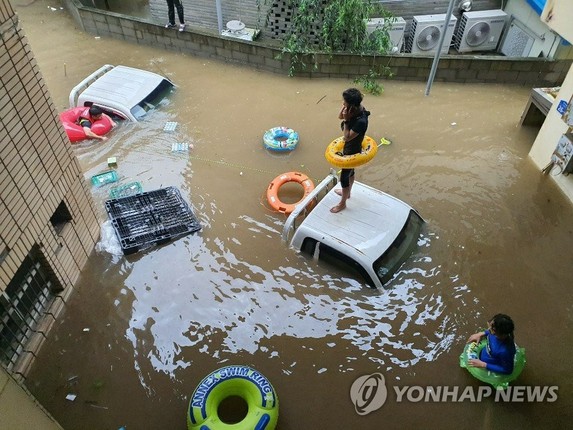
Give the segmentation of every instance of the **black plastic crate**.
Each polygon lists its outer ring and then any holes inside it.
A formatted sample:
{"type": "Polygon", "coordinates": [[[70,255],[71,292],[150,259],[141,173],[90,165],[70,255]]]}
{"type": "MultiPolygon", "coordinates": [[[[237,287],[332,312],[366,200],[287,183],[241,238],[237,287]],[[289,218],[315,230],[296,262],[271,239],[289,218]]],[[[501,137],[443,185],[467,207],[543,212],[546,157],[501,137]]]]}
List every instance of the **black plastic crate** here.
{"type": "Polygon", "coordinates": [[[120,242],[124,254],[131,254],[151,245],[165,243],[177,237],[201,230],[201,226],[189,206],[182,197],[178,189],[174,187],[165,188],[121,198],[107,200],[104,205],[120,242]]]}

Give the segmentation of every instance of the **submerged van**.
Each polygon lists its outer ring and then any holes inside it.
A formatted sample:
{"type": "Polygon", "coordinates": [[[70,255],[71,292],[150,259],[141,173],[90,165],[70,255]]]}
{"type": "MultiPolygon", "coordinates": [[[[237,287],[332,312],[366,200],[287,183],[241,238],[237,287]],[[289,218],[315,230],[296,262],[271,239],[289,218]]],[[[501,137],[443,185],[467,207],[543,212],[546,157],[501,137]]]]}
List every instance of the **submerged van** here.
{"type": "Polygon", "coordinates": [[[417,211],[399,199],[362,183],[354,181],[351,198],[347,203],[347,208],[338,213],[331,213],[330,209],[340,201],[340,196],[334,192],[338,181],[335,172],[331,172],[309,195],[300,202],[286,220],[281,238],[299,252],[346,269],[360,278],[371,288],[381,288],[388,284],[394,275],[416,247],[424,221],[417,211]]]}
{"type": "Polygon", "coordinates": [[[70,108],[98,106],[107,114],[115,118],[132,121],[140,121],[150,110],[155,108],[172,90],[175,86],[170,80],[158,74],[140,69],[123,66],[104,65],[86,78],[72,89],[69,96],[70,108]]]}

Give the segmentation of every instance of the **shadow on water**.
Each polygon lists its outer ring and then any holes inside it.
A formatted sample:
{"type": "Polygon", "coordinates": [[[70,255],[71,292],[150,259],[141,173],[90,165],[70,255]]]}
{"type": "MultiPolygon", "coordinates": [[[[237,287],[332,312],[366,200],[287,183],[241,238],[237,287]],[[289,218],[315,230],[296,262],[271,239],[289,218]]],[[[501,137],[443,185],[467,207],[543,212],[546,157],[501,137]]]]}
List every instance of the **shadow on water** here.
{"type": "MultiPolygon", "coordinates": [[[[65,109],[69,89],[101,64],[124,64],[165,74],[179,86],[167,103],[139,124],[122,124],[104,145],[90,142],[73,147],[87,178],[107,168],[107,157],[117,156],[121,184],[138,180],[146,191],[167,186],[178,187],[201,221],[202,231],[127,257],[116,255],[104,223],[102,241],[91,257],[62,316],[43,347],[27,381],[31,391],[65,428],[184,429],[188,397],[203,377],[217,367],[232,363],[252,365],[270,379],[281,399],[279,429],[356,427],[377,429],[382,421],[390,428],[432,427],[459,428],[462,421],[478,428],[556,428],[572,416],[568,358],[573,351],[559,336],[545,336],[559,326],[566,332],[572,325],[571,256],[565,252],[572,240],[572,209],[549,179],[541,175],[526,156],[537,130],[515,127],[530,92],[527,88],[490,85],[435,84],[431,97],[424,97],[424,83],[385,82],[385,93],[381,97],[366,96],[365,105],[371,111],[369,136],[390,138],[393,144],[382,147],[375,160],[357,171],[359,180],[401,198],[419,210],[427,223],[417,251],[399,271],[386,292],[368,289],[339,269],[318,264],[290,250],[279,240],[285,217],[268,209],[264,195],[268,183],[282,172],[299,170],[318,181],[329,172],[323,149],[339,133],[337,117],[341,91],[352,84],[346,80],[293,79],[112,40],[102,40],[76,31],[70,18],[57,10],[46,15],[44,0],[17,10],[57,108],[65,109]],[[517,323],[517,341],[527,349],[529,363],[520,381],[525,385],[560,384],[558,404],[500,404],[493,401],[434,404],[397,402],[392,387],[407,385],[479,386],[456,362],[465,340],[496,312],[509,313],[517,323]],[[356,377],[373,372],[384,373],[390,398],[382,409],[365,416],[357,415],[348,393],[356,377]],[[302,138],[297,149],[289,154],[274,154],[262,148],[263,131],[280,124],[295,128],[302,138]],[[195,147],[187,153],[171,153],[172,142],[191,142],[195,147]],[[162,131],[167,121],[179,123],[173,134],[162,131]],[[75,403],[65,400],[67,393],[78,394],[75,403]]],[[[103,225],[109,188],[92,190],[103,225]]]]}

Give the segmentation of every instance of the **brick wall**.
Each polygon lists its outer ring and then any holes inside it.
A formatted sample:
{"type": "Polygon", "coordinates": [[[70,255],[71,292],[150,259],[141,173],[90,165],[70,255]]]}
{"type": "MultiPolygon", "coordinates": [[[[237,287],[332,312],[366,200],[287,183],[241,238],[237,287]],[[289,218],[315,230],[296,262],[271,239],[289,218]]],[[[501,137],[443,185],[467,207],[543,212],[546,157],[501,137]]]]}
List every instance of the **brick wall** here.
{"type": "Polygon", "coordinates": [[[99,223],[89,188],[58,117],[57,112],[14,11],[7,0],[0,0],[0,142],[0,264],[0,292],[5,290],[16,272],[32,249],[37,249],[47,271],[61,290],[38,331],[44,335],[54,321],[54,316],[68,297],[99,236],[99,223]],[[72,218],[57,233],[51,218],[63,202],[72,218]]]}
{"type": "MultiPolygon", "coordinates": [[[[247,65],[258,69],[287,75],[290,67],[289,57],[277,58],[281,51],[277,43],[256,41],[252,42],[226,38],[219,35],[216,29],[207,29],[193,26],[183,33],[163,28],[162,24],[142,18],[138,18],[83,6],[76,0],[62,0],[77,22],[85,31],[98,36],[115,38],[137,44],[151,45],[158,48],[247,65]]],[[[440,60],[435,79],[436,81],[497,83],[518,84],[530,86],[558,86],[564,79],[572,60],[551,60],[543,58],[513,58],[490,55],[445,55],[440,60]]],[[[307,59],[307,63],[311,64],[316,61],[316,69],[298,72],[297,76],[314,77],[353,78],[365,75],[373,65],[388,65],[394,72],[394,79],[423,81],[427,81],[433,58],[410,54],[397,54],[390,56],[365,56],[342,54],[336,54],[332,56],[322,55],[307,59]]]]}

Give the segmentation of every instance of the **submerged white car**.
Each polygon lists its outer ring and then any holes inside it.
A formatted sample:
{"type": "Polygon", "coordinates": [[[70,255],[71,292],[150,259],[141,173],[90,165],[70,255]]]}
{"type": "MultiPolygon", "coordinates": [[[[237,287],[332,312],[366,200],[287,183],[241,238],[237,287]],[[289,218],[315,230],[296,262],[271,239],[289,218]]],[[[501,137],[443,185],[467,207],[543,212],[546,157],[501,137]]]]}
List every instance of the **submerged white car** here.
{"type": "Polygon", "coordinates": [[[346,269],[358,276],[371,288],[381,288],[387,284],[416,247],[424,221],[417,211],[402,201],[390,195],[359,182],[354,182],[351,198],[347,203],[347,208],[338,213],[331,213],[330,209],[340,201],[340,197],[334,192],[338,177],[332,172],[309,194],[300,202],[286,220],[282,236],[283,241],[289,242],[292,248],[316,258],[346,269]]]}
{"type": "Polygon", "coordinates": [[[152,109],[156,107],[174,87],[173,82],[158,74],[140,69],[123,66],[104,65],[86,78],[72,89],[69,96],[70,108],[98,106],[106,113],[115,118],[133,121],[139,121],[152,109]]]}

